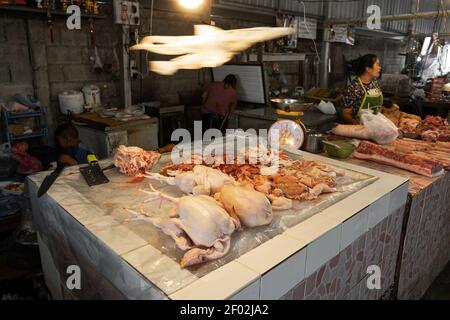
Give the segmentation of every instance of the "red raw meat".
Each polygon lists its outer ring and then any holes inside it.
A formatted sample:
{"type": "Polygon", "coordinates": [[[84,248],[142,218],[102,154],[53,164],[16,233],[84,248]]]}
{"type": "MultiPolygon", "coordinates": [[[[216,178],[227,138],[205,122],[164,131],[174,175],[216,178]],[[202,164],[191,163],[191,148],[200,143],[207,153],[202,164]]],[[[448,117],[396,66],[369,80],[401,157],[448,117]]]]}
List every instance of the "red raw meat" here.
{"type": "Polygon", "coordinates": [[[442,164],[437,161],[428,159],[420,156],[404,153],[393,151],[373,143],[366,141],[362,141],[353,154],[356,158],[375,161],[380,163],[389,165],[423,175],[425,176],[432,177],[442,174],[444,172],[442,164]]]}

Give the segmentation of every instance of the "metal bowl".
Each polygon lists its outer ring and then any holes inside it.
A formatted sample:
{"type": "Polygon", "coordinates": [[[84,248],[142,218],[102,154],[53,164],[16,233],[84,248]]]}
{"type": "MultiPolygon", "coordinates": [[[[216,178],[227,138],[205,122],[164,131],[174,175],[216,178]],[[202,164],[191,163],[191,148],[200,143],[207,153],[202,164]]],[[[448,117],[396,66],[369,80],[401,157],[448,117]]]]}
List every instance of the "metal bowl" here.
{"type": "Polygon", "coordinates": [[[324,147],[323,142],[326,136],[325,134],[313,132],[314,131],[308,131],[306,135],[304,144],[302,145],[302,149],[308,152],[313,153],[319,153],[323,152],[324,147]]]}
{"type": "Polygon", "coordinates": [[[276,109],[280,109],[287,112],[296,111],[305,111],[311,107],[314,103],[308,103],[302,102],[296,99],[287,99],[275,98],[277,99],[272,99],[270,100],[271,104],[272,107],[276,109]]]}

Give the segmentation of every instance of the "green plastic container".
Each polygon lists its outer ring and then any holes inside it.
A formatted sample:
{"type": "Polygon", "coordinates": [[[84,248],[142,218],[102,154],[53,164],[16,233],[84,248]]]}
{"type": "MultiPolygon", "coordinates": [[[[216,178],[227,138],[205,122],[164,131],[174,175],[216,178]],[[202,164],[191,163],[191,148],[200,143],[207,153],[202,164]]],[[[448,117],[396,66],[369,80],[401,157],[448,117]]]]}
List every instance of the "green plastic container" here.
{"type": "Polygon", "coordinates": [[[346,159],[352,154],[356,147],[355,146],[352,142],[348,141],[338,140],[324,140],[323,143],[326,151],[329,156],[342,159],[346,159]]]}

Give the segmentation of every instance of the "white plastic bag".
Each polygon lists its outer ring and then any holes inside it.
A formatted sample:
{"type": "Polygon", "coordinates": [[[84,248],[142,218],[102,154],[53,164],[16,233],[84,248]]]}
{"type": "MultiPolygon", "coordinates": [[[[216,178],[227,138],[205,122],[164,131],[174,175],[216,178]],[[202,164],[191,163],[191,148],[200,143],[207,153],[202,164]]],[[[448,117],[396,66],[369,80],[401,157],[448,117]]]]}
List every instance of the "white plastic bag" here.
{"type": "Polygon", "coordinates": [[[333,104],[334,103],[328,102],[324,102],[322,99],[321,102],[317,105],[317,109],[319,109],[322,113],[332,115],[336,114],[336,110],[333,104]]]}
{"type": "Polygon", "coordinates": [[[398,136],[398,129],[393,122],[380,113],[374,114],[372,110],[368,109],[363,109],[361,112],[360,122],[368,129],[370,135],[370,139],[374,141],[379,144],[388,144],[394,141],[398,136]]]}

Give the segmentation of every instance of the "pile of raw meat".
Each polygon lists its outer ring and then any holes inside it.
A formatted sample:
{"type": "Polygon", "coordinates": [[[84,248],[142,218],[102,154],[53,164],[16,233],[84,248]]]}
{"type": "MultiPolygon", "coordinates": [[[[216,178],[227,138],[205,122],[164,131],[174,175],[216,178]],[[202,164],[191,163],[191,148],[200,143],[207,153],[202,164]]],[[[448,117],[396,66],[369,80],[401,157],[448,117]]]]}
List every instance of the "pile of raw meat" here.
{"type": "Polygon", "coordinates": [[[231,247],[232,233],[237,230],[268,225],[272,222],[275,210],[286,210],[292,208],[292,200],[313,200],[323,193],[336,191],[336,177],[345,173],[313,161],[303,161],[288,159],[285,155],[276,153],[279,158],[275,160],[275,153],[262,147],[255,151],[249,148],[238,154],[245,156],[245,161],[220,161],[228,158],[226,154],[222,155],[216,161],[197,155],[187,163],[169,164],[158,173],[147,172],[143,175],[151,180],[177,186],[184,195],[176,199],[155,189],[150,185],[150,191],[141,190],[149,196],[143,203],[156,200],[173,202],[170,218],[162,218],[151,212],[145,212],[141,204],[140,211],[126,210],[134,216],[126,221],[141,220],[149,221],[174,240],[177,246],[184,254],[180,262],[182,268],[224,257],[229,251],[231,247]]]}
{"type": "Polygon", "coordinates": [[[415,155],[434,160],[440,162],[444,169],[450,170],[450,142],[446,142],[438,141],[434,143],[425,141],[410,139],[404,138],[406,139],[399,139],[395,141],[391,144],[386,146],[391,150],[415,155]]]}
{"type": "Polygon", "coordinates": [[[422,140],[435,142],[436,141],[450,141],[450,126],[446,120],[438,116],[427,116],[425,120],[421,121],[417,126],[415,132],[421,136],[422,140]]]}
{"type": "Polygon", "coordinates": [[[438,116],[427,116],[424,120],[418,121],[415,119],[406,119],[400,122],[398,126],[402,133],[407,137],[418,139],[420,139],[431,142],[442,141],[450,141],[450,126],[446,120],[438,116]]]}
{"type": "Polygon", "coordinates": [[[114,157],[114,165],[119,168],[121,172],[128,176],[132,176],[133,177],[140,173],[144,173],[145,171],[150,169],[156,162],[160,158],[160,153],[153,151],[147,151],[142,149],[138,147],[132,146],[128,147],[123,145],[120,145],[114,157]]]}
{"type": "Polygon", "coordinates": [[[188,164],[171,164],[162,169],[160,173],[168,176],[191,171],[198,165],[209,166],[222,172],[230,176],[241,184],[249,184],[256,190],[263,193],[271,199],[282,197],[298,200],[313,200],[323,193],[335,192],[336,181],[336,177],[344,174],[344,172],[314,161],[289,160],[283,153],[279,154],[279,166],[272,166],[274,154],[262,157],[260,152],[259,155],[260,162],[252,161],[256,153],[248,149],[240,154],[245,154],[245,163],[239,163],[236,158],[235,161],[224,161],[207,164],[206,159],[201,159],[197,158],[192,162],[188,164]]]}
{"type": "Polygon", "coordinates": [[[368,160],[392,166],[429,177],[434,177],[444,173],[444,168],[450,169],[450,148],[445,152],[440,153],[430,152],[428,154],[418,150],[418,145],[409,141],[405,142],[398,140],[392,144],[387,146],[381,146],[368,141],[362,141],[353,154],[354,157],[361,159],[368,160]]]}

